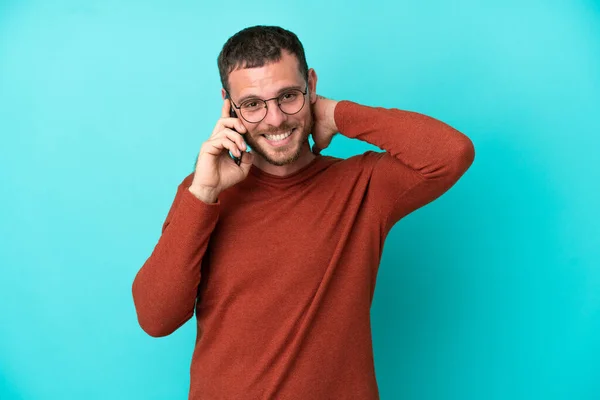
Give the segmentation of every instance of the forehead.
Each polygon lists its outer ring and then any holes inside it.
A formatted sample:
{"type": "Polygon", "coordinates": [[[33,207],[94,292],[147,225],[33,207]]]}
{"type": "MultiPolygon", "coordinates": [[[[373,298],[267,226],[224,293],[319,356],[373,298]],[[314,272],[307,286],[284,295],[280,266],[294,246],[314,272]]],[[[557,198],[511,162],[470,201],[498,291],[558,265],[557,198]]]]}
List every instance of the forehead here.
{"type": "Polygon", "coordinates": [[[299,66],[297,58],[285,51],[282,51],[282,56],[279,61],[266,64],[261,67],[253,68],[237,69],[231,72],[229,76],[229,81],[230,91],[232,98],[238,98],[249,95],[266,96],[271,96],[281,88],[287,86],[304,84],[304,79],[299,70],[299,66]]]}

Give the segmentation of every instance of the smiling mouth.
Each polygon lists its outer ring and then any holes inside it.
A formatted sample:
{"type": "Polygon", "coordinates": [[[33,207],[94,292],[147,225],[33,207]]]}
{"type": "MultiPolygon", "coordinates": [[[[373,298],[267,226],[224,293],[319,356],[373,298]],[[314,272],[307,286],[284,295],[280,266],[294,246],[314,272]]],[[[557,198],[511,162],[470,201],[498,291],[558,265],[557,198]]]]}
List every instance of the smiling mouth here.
{"type": "Polygon", "coordinates": [[[272,142],[276,142],[284,140],[290,136],[295,128],[281,134],[271,135],[266,135],[268,134],[263,135],[265,138],[272,142]]]}
{"type": "Polygon", "coordinates": [[[271,141],[274,142],[285,139],[291,135],[294,129],[290,129],[289,131],[275,135],[262,135],[271,141]]]}

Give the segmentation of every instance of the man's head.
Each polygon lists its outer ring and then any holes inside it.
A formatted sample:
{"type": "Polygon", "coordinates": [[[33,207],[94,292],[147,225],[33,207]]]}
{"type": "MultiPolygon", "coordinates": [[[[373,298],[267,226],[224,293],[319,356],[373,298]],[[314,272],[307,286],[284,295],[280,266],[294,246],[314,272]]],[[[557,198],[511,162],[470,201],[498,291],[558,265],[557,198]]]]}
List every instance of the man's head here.
{"type": "Polygon", "coordinates": [[[243,30],[237,33],[226,42],[218,58],[219,71],[223,88],[222,92],[223,98],[229,97],[235,112],[249,131],[243,136],[249,146],[269,164],[279,166],[291,164],[310,151],[308,137],[312,129],[313,119],[310,105],[316,101],[316,72],[308,68],[302,45],[295,34],[279,27],[269,26],[255,26],[243,30]],[[267,110],[260,100],[267,100],[267,110]]]}

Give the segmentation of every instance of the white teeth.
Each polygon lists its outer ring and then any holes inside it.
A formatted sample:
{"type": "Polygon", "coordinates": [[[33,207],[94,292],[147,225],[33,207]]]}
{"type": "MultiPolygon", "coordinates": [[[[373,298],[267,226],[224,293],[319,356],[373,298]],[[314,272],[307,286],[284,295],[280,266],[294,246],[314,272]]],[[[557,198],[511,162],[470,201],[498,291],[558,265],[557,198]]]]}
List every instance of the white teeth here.
{"type": "Polygon", "coordinates": [[[288,132],[283,134],[275,135],[265,135],[266,138],[271,141],[279,141],[284,139],[290,136],[292,132],[290,131],[288,132]]]}

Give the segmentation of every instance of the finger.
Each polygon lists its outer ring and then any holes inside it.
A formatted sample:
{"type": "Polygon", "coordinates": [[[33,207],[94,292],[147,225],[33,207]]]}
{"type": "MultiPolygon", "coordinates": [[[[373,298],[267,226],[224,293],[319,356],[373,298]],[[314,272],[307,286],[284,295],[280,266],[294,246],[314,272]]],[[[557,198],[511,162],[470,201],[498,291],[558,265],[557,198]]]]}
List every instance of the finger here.
{"type": "Polygon", "coordinates": [[[232,155],[239,158],[241,155],[241,151],[238,147],[234,142],[227,138],[223,138],[222,141],[222,147],[230,151],[232,155]]]}
{"type": "Polygon", "coordinates": [[[241,163],[239,166],[242,170],[244,174],[244,176],[247,176],[253,164],[254,158],[254,154],[251,152],[244,152],[243,159],[242,157],[241,163]]]}
{"type": "Polygon", "coordinates": [[[211,139],[217,139],[225,137],[226,138],[237,144],[241,151],[242,150],[246,150],[246,144],[241,134],[236,131],[232,129],[226,128],[225,128],[221,130],[211,139]]]}
{"type": "Polygon", "coordinates": [[[223,130],[230,129],[235,131],[241,134],[246,134],[247,130],[243,124],[239,119],[235,118],[220,118],[217,122],[210,136],[212,138],[218,137],[223,135],[223,130]]]}
{"type": "Polygon", "coordinates": [[[237,157],[242,153],[235,143],[226,137],[221,137],[208,140],[203,146],[201,151],[215,156],[219,156],[224,150],[228,150],[237,157]]]}
{"type": "Polygon", "coordinates": [[[239,118],[223,118],[219,121],[223,127],[233,129],[242,134],[247,132],[247,129],[239,118]]]}
{"type": "Polygon", "coordinates": [[[226,129],[223,131],[225,132],[225,136],[238,145],[238,148],[243,151],[245,151],[247,147],[245,142],[242,136],[237,132],[232,130],[226,129]]]}
{"type": "Polygon", "coordinates": [[[221,117],[224,118],[229,118],[230,116],[230,110],[231,104],[229,99],[227,98],[226,98],[223,103],[221,117]]]}
{"type": "Polygon", "coordinates": [[[312,150],[313,153],[317,155],[319,155],[322,150],[322,149],[317,146],[318,145],[313,145],[312,150]]]}

